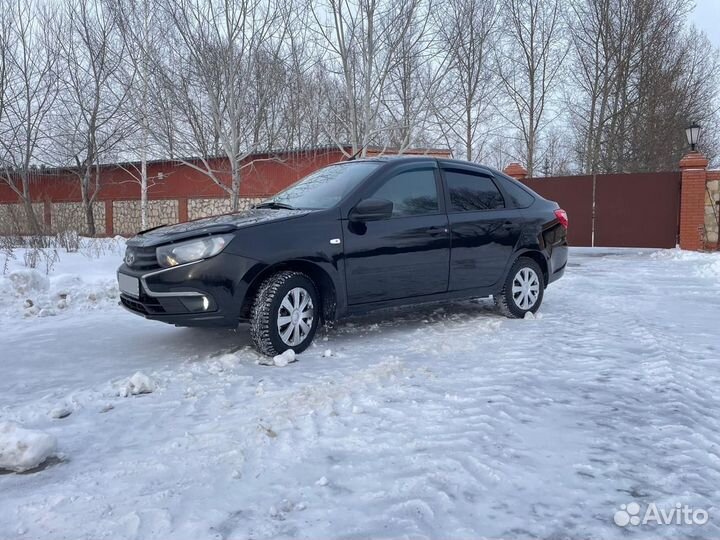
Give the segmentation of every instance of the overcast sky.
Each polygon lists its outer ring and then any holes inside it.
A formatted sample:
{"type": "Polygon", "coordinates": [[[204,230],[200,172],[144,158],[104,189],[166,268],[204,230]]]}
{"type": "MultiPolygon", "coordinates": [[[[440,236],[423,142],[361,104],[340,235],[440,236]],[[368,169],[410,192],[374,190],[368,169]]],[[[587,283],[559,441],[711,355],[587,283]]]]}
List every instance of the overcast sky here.
{"type": "Polygon", "coordinates": [[[716,47],[720,47],[720,0],[696,0],[696,7],[692,16],[693,22],[707,34],[716,47]]]}

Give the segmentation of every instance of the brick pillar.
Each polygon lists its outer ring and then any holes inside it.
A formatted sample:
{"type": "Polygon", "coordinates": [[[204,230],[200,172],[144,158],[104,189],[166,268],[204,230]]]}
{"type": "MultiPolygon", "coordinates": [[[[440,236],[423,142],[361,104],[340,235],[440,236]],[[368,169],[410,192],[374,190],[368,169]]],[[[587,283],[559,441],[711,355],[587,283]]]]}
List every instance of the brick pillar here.
{"type": "Polygon", "coordinates": [[[527,178],[527,170],[523,166],[518,163],[514,162],[506,166],[503,171],[505,174],[517,180],[521,180],[527,178]]]}
{"type": "Polygon", "coordinates": [[[691,152],[682,158],[680,162],[680,168],[682,172],[681,187],[680,222],[680,235],[679,244],[681,249],[698,251],[704,248],[704,226],[705,196],[708,160],[705,156],[698,152],[691,152]]]}
{"type": "Polygon", "coordinates": [[[178,198],[178,220],[180,223],[188,221],[188,198],[178,198]]]}
{"type": "Polygon", "coordinates": [[[113,205],[113,201],[111,200],[104,201],[105,207],[105,226],[106,236],[110,237],[114,237],[114,226],[113,205]]]}
{"type": "Polygon", "coordinates": [[[52,202],[48,199],[43,200],[43,217],[45,229],[48,233],[52,233],[52,202]]]}

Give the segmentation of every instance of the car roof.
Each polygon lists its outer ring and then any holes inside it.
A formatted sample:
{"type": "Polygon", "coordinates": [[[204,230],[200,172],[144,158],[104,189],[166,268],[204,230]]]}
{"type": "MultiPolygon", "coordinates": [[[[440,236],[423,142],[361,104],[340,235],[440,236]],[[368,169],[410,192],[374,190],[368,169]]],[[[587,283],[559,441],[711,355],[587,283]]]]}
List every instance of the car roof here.
{"type": "Polygon", "coordinates": [[[394,163],[399,161],[412,162],[422,162],[435,161],[440,165],[446,167],[459,167],[472,168],[476,170],[484,172],[491,175],[498,175],[499,171],[487,166],[474,162],[463,160],[446,158],[442,158],[426,155],[389,155],[387,156],[377,156],[362,158],[358,158],[351,160],[357,162],[371,162],[394,163]]]}
{"type": "Polygon", "coordinates": [[[437,159],[433,156],[421,155],[384,155],[382,156],[376,156],[360,158],[356,158],[351,160],[346,160],[346,161],[369,162],[393,162],[402,160],[405,161],[433,161],[437,159]]]}

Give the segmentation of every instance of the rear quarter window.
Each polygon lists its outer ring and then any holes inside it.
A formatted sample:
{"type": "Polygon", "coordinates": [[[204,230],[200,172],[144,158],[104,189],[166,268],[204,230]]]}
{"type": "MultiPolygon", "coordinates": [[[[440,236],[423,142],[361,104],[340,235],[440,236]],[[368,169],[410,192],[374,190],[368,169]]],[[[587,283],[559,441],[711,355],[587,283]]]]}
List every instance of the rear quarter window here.
{"type": "Polygon", "coordinates": [[[502,176],[497,178],[513,205],[518,208],[526,208],[533,204],[536,198],[518,182],[515,180],[502,176]]]}

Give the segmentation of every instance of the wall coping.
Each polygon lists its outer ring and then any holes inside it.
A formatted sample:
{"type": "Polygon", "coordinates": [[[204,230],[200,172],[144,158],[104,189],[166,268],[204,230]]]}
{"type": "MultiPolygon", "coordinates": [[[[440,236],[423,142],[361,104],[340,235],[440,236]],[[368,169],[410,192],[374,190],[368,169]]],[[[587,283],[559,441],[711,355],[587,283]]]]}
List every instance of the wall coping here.
{"type": "Polygon", "coordinates": [[[522,179],[526,179],[528,171],[521,164],[516,162],[512,162],[504,168],[503,172],[509,176],[519,180],[522,179]]]}
{"type": "Polygon", "coordinates": [[[704,155],[699,152],[695,151],[687,154],[682,158],[679,165],[681,170],[706,170],[709,163],[709,161],[704,155]]]}

